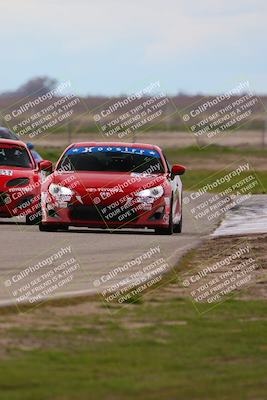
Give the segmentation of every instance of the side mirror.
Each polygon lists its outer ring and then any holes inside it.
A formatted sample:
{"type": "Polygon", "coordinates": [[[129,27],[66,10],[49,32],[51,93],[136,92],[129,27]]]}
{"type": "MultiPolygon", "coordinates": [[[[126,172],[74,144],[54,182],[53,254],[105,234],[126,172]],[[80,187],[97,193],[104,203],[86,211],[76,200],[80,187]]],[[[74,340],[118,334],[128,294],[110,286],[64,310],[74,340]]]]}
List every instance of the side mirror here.
{"type": "Polygon", "coordinates": [[[49,172],[52,173],[53,169],[53,165],[51,161],[47,160],[43,160],[38,162],[38,169],[41,171],[49,172]]]}
{"type": "Polygon", "coordinates": [[[178,175],[182,175],[184,174],[186,170],[184,166],[176,164],[172,166],[171,175],[172,180],[174,177],[178,175]]]}

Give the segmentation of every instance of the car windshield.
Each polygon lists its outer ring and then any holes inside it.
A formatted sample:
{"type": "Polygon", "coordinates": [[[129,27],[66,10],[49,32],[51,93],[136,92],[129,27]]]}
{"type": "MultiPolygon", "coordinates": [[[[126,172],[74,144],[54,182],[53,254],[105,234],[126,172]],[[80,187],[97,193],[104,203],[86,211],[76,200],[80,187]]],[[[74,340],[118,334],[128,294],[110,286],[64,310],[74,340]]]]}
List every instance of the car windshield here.
{"type": "Polygon", "coordinates": [[[111,172],[123,172],[142,173],[153,174],[164,173],[164,169],[159,152],[149,149],[127,147],[121,146],[123,147],[75,147],[68,150],[63,157],[58,169],[69,169],[77,171],[88,171],[111,172]]]}
{"type": "Polygon", "coordinates": [[[22,147],[17,146],[5,145],[0,145],[0,166],[9,166],[27,168],[32,168],[32,163],[30,159],[29,155],[26,149],[22,147]]]}

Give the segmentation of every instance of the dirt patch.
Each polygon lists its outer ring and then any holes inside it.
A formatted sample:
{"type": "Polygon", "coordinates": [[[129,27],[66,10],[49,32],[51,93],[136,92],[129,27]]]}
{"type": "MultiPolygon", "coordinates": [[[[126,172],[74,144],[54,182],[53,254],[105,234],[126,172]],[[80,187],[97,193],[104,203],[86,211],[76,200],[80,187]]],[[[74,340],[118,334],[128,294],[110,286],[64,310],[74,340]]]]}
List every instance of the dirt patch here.
{"type": "Polygon", "coordinates": [[[153,323],[138,321],[125,321],[122,326],[127,329],[131,329],[129,330],[136,329],[149,328],[155,325],[153,323]]]}
{"type": "Polygon", "coordinates": [[[108,310],[102,307],[101,303],[93,301],[84,301],[81,299],[79,304],[77,298],[73,304],[68,298],[61,306],[50,305],[48,303],[22,313],[0,314],[0,357],[7,357],[20,351],[29,351],[38,349],[57,348],[65,345],[71,348],[73,340],[73,336],[81,342],[108,340],[100,335],[103,327],[97,320],[99,316],[104,314],[104,321],[108,323],[110,315],[108,310]]]}
{"type": "MultiPolygon", "coordinates": [[[[187,272],[180,274],[180,281],[177,293],[178,297],[191,297],[193,301],[198,297],[192,297],[193,291],[196,296],[200,293],[205,293],[205,290],[215,293],[220,290],[223,294],[220,300],[224,300],[228,296],[234,296],[238,299],[251,300],[267,299],[267,234],[263,235],[254,235],[238,237],[229,236],[209,239],[202,243],[187,264],[187,272]],[[248,245],[248,251],[240,254],[240,249],[246,249],[248,245]],[[241,280],[241,285],[235,284],[241,280]]],[[[205,297],[199,296],[199,302],[206,302],[205,297]]],[[[211,298],[207,295],[206,299],[211,298]]]]}

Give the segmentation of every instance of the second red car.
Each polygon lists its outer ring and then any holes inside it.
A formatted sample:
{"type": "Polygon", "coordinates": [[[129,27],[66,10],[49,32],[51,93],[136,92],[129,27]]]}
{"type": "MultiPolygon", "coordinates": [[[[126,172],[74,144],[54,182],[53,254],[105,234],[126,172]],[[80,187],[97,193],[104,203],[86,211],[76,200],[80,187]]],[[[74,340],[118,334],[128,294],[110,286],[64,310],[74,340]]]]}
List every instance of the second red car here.
{"type": "Polygon", "coordinates": [[[37,164],[33,158],[25,143],[17,140],[0,139],[0,218],[22,217],[26,217],[26,224],[36,224],[40,222],[41,213],[40,208],[40,203],[42,174],[42,170],[48,170],[52,168],[52,163],[49,161],[42,161],[37,164]]]}

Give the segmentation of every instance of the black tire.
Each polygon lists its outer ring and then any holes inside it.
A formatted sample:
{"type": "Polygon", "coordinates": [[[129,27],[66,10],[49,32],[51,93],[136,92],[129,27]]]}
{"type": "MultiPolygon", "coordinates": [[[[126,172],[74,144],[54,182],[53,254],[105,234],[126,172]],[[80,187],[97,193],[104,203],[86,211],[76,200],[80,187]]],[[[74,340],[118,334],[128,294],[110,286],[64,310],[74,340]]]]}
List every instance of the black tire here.
{"type": "Polygon", "coordinates": [[[41,223],[39,225],[39,231],[44,232],[55,232],[60,228],[56,225],[45,225],[41,223]]]}
{"type": "Polygon", "coordinates": [[[181,233],[182,231],[182,215],[180,221],[178,224],[174,224],[173,231],[175,233],[181,233]]]}
{"type": "Polygon", "coordinates": [[[171,226],[170,226],[166,228],[155,228],[155,233],[158,235],[172,235],[173,233],[173,223],[171,228],[171,226]]]}
{"type": "Polygon", "coordinates": [[[60,226],[59,225],[58,230],[67,231],[69,230],[69,226],[65,225],[66,226],[60,226]]]}

